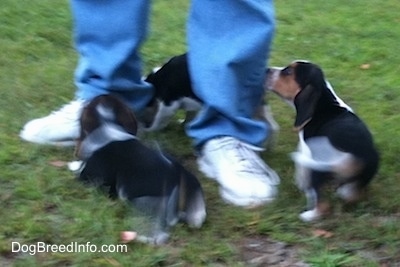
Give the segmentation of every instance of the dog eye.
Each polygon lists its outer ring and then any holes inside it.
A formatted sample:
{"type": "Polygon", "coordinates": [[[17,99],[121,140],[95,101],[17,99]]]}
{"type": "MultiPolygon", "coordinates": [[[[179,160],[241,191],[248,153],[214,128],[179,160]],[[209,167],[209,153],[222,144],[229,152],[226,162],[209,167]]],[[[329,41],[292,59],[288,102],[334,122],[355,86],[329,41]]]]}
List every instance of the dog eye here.
{"type": "Polygon", "coordinates": [[[287,76],[292,75],[293,71],[294,70],[290,67],[288,67],[284,68],[281,72],[283,76],[284,75],[287,76]]]}

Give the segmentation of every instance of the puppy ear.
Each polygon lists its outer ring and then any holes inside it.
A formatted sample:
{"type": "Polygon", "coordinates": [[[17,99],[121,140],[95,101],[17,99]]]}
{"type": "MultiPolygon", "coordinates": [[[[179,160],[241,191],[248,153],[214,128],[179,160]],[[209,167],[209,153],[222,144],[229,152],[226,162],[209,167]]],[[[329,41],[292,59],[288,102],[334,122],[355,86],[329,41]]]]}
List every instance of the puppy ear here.
{"type": "Polygon", "coordinates": [[[313,85],[309,84],[299,92],[296,96],[294,100],[294,104],[296,109],[296,117],[294,125],[297,130],[301,129],[311,120],[313,116],[320,97],[321,95],[321,91],[313,85]]]}
{"type": "Polygon", "coordinates": [[[137,124],[137,120],[135,116],[129,107],[128,107],[122,103],[116,107],[116,117],[117,123],[123,127],[127,132],[133,135],[136,135],[138,126],[137,124]]]}
{"type": "Polygon", "coordinates": [[[94,106],[97,105],[97,102],[91,102],[83,108],[81,115],[79,119],[80,127],[80,132],[75,149],[75,154],[77,157],[80,153],[81,146],[82,142],[86,137],[86,136],[100,126],[99,117],[96,111],[95,110],[94,106]]]}
{"type": "Polygon", "coordinates": [[[86,136],[89,133],[93,131],[98,127],[100,126],[100,119],[98,114],[95,109],[96,104],[97,106],[97,101],[93,101],[86,105],[83,109],[79,120],[80,126],[80,135],[79,139],[83,140],[86,136]]]}

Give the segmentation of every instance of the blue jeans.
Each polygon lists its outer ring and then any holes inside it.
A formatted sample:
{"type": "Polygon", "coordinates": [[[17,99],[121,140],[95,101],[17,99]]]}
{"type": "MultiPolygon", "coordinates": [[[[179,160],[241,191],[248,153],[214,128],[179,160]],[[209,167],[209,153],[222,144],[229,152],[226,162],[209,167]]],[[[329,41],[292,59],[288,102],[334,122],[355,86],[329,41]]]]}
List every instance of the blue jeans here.
{"type": "MultiPolygon", "coordinates": [[[[204,102],[204,107],[197,117],[187,127],[187,134],[193,138],[195,146],[200,146],[209,139],[220,136],[231,136],[250,144],[261,145],[268,135],[269,129],[267,124],[252,119],[255,110],[262,101],[263,83],[269,50],[274,31],[274,9],[272,0],[192,0],[192,5],[187,26],[187,33],[189,64],[194,91],[204,102]]],[[[139,55],[139,50],[147,34],[151,0],[108,0],[104,1],[84,0],[70,0],[74,18],[76,48],[80,56],[75,75],[75,82],[77,87],[76,98],[90,99],[100,94],[111,93],[119,94],[136,111],[142,110],[153,96],[153,88],[141,80],[142,62],[139,55]]]]}

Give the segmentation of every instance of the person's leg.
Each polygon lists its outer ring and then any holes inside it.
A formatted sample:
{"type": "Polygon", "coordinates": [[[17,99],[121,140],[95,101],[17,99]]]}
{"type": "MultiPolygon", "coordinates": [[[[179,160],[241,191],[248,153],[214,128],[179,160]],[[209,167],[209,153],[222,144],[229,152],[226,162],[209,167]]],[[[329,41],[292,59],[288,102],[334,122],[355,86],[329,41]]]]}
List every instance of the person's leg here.
{"type": "Polygon", "coordinates": [[[139,49],[147,33],[149,11],[151,2],[147,0],[124,1],[118,0],[100,1],[93,1],[71,0],[71,7],[74,20],[74,35],[76,47],[79,54],[79,61],[75,73],[75,83],[77,87],[76,99],[61,109],[45,117],[33,120],[26,124],[20,134],[24,140],[36,143],[47,144],[72,145],[78,136],[79,130],[78,118],[85,102],[98,95],[113,93],[120,96],[136,111],[143,109],[153,96],[153,88],[148,84],[143,82],[141,78],[141,61],[139,55],[139,49]]]}
{"type": "Polygon", "coordinates": [[[228,202],[245,206],[261,204],[274,198],[276,194],[275,186],[280,181],[275,172],[262,163],[255,151],[267,137],[270,126],[264,122],[252,119],[255,111],[262,102],[263,84],[268,56],[274,30],[274,14],[273,1],[247,0],[240,1],[224,0],[215,1],[209,0],[193,0],[188,24],[189,64],[193,85],[195,92],[204,102],[204,107],[200,113],[190,124],[187,130],[188,135],[194,139],[195,146],[201,150],[201,156],[199,160],[200,167],[207,175],[217,179],[221,186],[221,195],[228,202]]]}
{"type": "Polygon", "coordinates": [[[212,1],[208,0],[203,1],[193,0],[188,26],[189,62],[193,85],[195,92],[205,103],[204,110],[190,126],[188,132],[190,136],[194,138],[196,147],[217,135],[226,135],[231,136],[253,145],[260,145],[267,136],[268,130],[268,124],[252,119],[255,110],[260,103],[263,92],[262,86],[265,75],[268,54],[274,31],[274,12],[272,0],[263,1],[257,0],[233,1],[229,0],[212,1]]]}
{"type": "Polygon", "coordinates": [[[75,82],[78,89],[76,95],[78,99],[89,100],[98,95],[112,93],[120,95],[136,111],[142,110],[152,98],[152,87],[148,84],[143,82],[141,76],[142,63],[139,54],[139,49],[147,34],[148,20],[151,1],[146,0],[124,1],[119,0],[97,1],[72,0],[71,4],[75,21],[75,38],[76,48],[80,56],[75,75],[75,82]]]}

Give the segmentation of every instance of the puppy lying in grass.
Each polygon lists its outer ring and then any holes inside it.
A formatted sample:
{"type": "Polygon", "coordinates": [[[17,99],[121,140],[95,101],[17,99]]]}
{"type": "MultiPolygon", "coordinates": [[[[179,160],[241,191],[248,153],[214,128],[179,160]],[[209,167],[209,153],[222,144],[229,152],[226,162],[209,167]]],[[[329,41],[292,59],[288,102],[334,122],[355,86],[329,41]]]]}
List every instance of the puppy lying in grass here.
{"type": "Polygon", "coordinates": [[[134,208],[134,212],[143,214],[149,217],[151,222],[151,228],[147,234],[141,233],[139,229],[132,231],[125,231],[121,233],[122,241],[129,241],[134,239],[142,242],[154,244],[163,244],[168,240],[169,234],[168,229],[180,221],[187,223],[190,227],[200,228],[206,219],[206,208],[202,188],[197,178],[171,157],[160,151],[151,149],[140,142],[136,136],[137,128],[137,121],[131,110],[117,97],[110,95],[102,95],[95,98],[87,104],[82,113],[80,120],[81,131],[76,150],[76,154],[81,161],[70,163],[70,169],[77,171],[78,179],[88,185],[106,188],[110,197],[122,199],[127,202],[134,208]]]}

